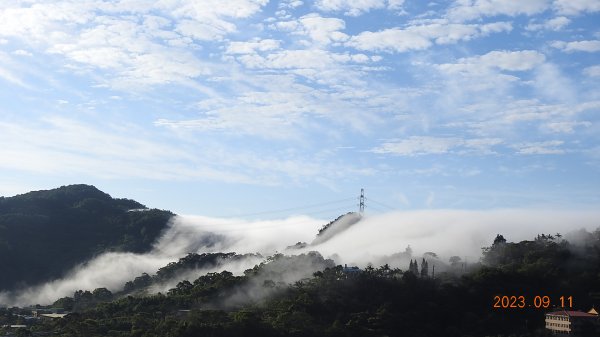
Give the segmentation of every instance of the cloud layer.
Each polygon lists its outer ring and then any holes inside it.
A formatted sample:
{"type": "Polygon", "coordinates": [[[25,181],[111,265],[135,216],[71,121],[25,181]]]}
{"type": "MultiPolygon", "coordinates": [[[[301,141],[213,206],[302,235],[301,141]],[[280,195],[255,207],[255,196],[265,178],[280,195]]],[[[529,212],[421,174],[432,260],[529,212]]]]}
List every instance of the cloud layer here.
{"type": "MultiPolygon", "coordinates": [[[[414,200],[435,191],[421,183],[389,184],[409,172],[439,170],[446,179],[438,183],[470,194],[476,184],[485,185],[503,172],[523,172],[523,166],[555,173],[539,186],[547,195],[554,180],[574,194],[598,172],[598,73],[599,33],[596,26],[600,10],[596,1],[535,0],[517,4],[496,0],[460,0],[440,3],[388,0],[339,1],[335,0],[299,1],[234,0],[229,2],[176,0],[145,4],[135,1],[13,1],[0,4],[0,122],[4,175],[20,176],[12,186],[25,185],[37,176],[60,182],[95,179],[113,188],[127,179],[132,189],[144,189],[144,184],[159,186],[161,181],[174,180],[200,188],[205,182],[276,187],[280,201],[291,195],[285,186],[305,186],[332,194],[356,188],[357,180],[386,198],[401,189],[414,200]],[[456,172],[481,172],[466,184],[456,172]]],[[[527,187],[508,177],[488,189],[514,184],[515,192],[527,187]]],[[[495,196],[496,207],[512,204],[495,196]]],[[[165,194],[164,187],[156,187],[156,199],[165,194]]]]}

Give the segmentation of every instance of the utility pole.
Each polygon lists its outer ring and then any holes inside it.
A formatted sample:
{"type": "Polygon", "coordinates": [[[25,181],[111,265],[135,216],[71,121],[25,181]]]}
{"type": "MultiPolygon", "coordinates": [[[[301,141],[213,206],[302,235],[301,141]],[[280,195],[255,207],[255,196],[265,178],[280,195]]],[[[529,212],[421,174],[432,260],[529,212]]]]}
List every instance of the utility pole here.
{"type": "Polygon", "coordinates": [[[365,207],[364,200],[365,200],[364,195],[364,190],[362,187],[361,190],[360,200],[359,207],[359,211],[361,215],[364,213],[364,205],[365,207]]]}

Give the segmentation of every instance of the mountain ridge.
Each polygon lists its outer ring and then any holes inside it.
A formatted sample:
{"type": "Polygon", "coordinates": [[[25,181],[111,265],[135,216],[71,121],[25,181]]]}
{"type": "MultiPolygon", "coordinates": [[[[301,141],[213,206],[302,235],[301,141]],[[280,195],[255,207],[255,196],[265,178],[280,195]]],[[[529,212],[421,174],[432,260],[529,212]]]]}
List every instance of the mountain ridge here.
{"type": "Polygon", "coordinates": [[[108,251],[145,252],[151,249],[153,243],[167,226],[168,221],[174,214],[169,211],[148,208],[139,202],[129,199],[114,198],[91,185],[79,184],[63,186],[54,189],[34,191],[10,197],[0,197],[0,271],[9,271],[0,273],[0,290],[11,290],[61,277],[69,270],[98,254],[108,251]],[[133,209],[144,209],[144,212],[129,212],[133,209]]]}

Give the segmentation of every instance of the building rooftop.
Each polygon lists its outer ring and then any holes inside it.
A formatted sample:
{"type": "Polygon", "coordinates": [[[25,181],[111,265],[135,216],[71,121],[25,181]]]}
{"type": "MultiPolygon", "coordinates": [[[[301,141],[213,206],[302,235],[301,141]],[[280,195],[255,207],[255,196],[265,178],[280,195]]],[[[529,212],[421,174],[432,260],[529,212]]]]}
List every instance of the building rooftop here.
{"type": "Polygon", "coordinates": [[[50,318],[63,318],[68,314],[61,314],[53,313],[51,314],[42,314],[39,316],[50,318]]]}
{"type": "Polygon", "coordinates": [[[361,272],[360,268],[356,266],[352,266],[348,267],[347,265],[344,265],[343,270],[343,272],[348,273],[356,273],[361,272]]]}
{"type": "Polygon", "coordinates": [[[575,311],[561,310],[563,311],[559,311],[547,313],[547,315],[563,316],[576,317],[596,317],[596,315],[580,311],[575,311]]]}

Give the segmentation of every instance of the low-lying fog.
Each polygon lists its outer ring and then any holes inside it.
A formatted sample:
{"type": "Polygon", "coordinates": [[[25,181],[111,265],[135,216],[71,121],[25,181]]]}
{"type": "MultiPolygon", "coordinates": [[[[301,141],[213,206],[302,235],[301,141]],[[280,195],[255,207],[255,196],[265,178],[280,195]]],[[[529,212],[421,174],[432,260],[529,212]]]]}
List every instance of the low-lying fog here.
{"type": "MultiPolygon", "coordinates": [[[[375,264],[396,253],[403,252],[409,244],[416,258],[427,252],[435,252],[442,261],[447,261],[449,256],[457,255],[474,262],[480,258],[481,247],[489,246],[497,234],[503,234],[508,241],[516,242],[533,238],[538,234],[566,233],[583,228],[593,230],[600,226],[600,212],[590,211],[568,211],[533,209],[526,210],[507,209],[478,211],[456,210],[428,210],[395,212],[377,215],[365,215],[361,221],[324,242],[298,250],[286,252],[285,248],[298,242],[312,242],[317,231],[331,219],[316,219],[305,216],[295,216],[280,220],[250,221],[239,219],[222,219],[199,216],[177,216],[172,219],[168,228],[148,254],[110,253],[103,254],[75,268],[64,278],[24,289],[15,293],[0,292],[0,306],[23,306],[33,304],[50,304],[60,297],[72,296],[74,291],[81,289],[92,290],[99,287],[105,287],[113,291],[121,290],[126,282],[143,273],[153,274],[160,268],[192,252],[198,253],[213,252],[259,253],[266,256],[279,252],[290,254],[298,254],[310,251],[317,251],[327,258],[333,258],[336,263],[364,266],[369,263],[375,264]]],[[[255,265],[257,259],[250,259],[245,262],[222,266],[210,271],[229,270],[237,274],[255,265]]],[[[400,260],[398,267],[407,269],[400,260]]]]}

